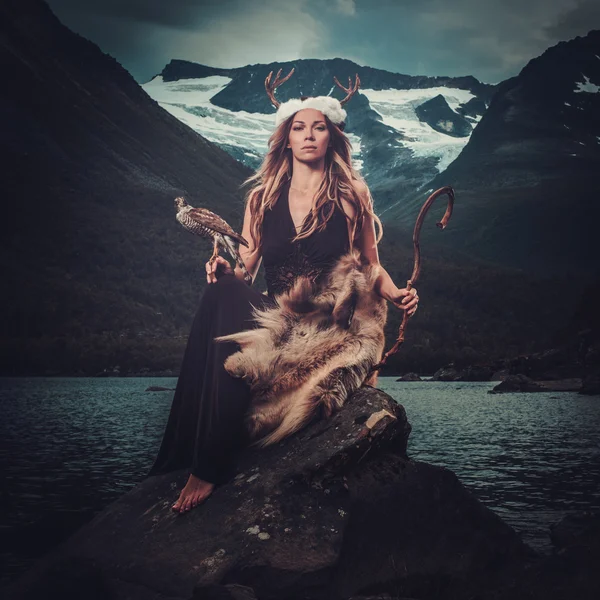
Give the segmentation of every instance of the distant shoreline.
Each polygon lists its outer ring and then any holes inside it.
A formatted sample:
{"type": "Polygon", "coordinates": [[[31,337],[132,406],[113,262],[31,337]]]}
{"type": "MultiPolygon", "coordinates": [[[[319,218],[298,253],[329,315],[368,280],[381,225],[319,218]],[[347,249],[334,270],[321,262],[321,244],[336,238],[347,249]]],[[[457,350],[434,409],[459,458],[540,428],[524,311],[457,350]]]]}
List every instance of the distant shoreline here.
{"type": "MultiPolygon", "coordinates": [[[[142,373],[114,374],[98,374],[94,375],[78,373],[74,374],[53,373],[39,374],[0,374],[0,378],[58,378],[62,377],[75,378],[95,378],[99,379],[104,378],[120,379],[133,378],[179,378],[179,373],[152,372],[148,373],[142,373]]],[[[396,373],[386,373],[380,377],[400,377],[403,373],[398,372],[396,373]]],[[[424,380],[430,380],[433,374],[426,374],[419,376],[424,380]]]]}

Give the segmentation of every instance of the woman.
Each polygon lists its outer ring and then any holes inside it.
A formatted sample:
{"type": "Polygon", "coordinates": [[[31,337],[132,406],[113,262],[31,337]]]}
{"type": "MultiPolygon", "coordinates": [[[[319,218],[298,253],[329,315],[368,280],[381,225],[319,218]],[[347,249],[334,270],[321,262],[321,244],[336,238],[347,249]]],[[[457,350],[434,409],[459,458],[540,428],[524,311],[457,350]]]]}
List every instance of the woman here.
{"type": "MultiPolygon", "coordinates": [[[[252,307],[272,305],[272,298],[290,289],[296,278],[302,274],[318,284],[342,255],[355,247],[370,263],[379,264],[377,245],[381,235],[381,223],[374,213],[368,187],[352,167],[350,142],[343,131],[346,114],[339,101],[328,96],[289,101],[279,106],[276,129],[269,141],[269,150],[258,172],[247,181],[255,184],[248,193],[242,233],[250,245],[239,249],[247,269],[254,279],[263,259],[269,296],[262,295],[246,285],[238,266],[234,271],[223,257],[205,265],[209,286],[205,291],[190,334],[165,435],[151,475],[191,466],[190,476],[172,509],[183,514],[205,500],[217,484],[228,479],[235,454],[245,444],[244,417],[250,402],[249,388],[242,380],[231,377],[223,367],[224,360],[238,349],[234,343],[215,344],[213,338],[253,327],[252,307]],[[379,227],[380,235],[376,237],[375,222],[379,227]]],[[[412,316],[419,300],[415,290],[399,289],[382,267],[375,291],[412,316]]]]}

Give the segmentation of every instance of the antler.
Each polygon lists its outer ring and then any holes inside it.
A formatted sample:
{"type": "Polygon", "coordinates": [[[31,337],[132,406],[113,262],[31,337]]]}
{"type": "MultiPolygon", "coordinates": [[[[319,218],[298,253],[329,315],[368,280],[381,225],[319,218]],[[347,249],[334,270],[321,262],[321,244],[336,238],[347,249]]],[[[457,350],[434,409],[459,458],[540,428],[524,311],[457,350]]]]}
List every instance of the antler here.
{"type": "Polygon", "coordinates": [[[275,82],[271,83],[271,79],[273,74],[273,70],[269,73],[265,80],[265,88],[268,95],[272,103],[275,108],[279,108],[280,104],[276,99],[274,95],[275,89],[287,81],[291,76],[294,72],[295,68],[292,68],[288,75],[282,79],[279,79],[283,69],[279,69],[275,78],[275,82]]]}
{"type": "Polygon", "coordinates": [[[348,79],[349,81],[348,88],[344,87],[338,80],[334,75],[334,80],[337,86],[344,91],[347,95],[340,103],[342,106],[349,101],[359,88],[361,83],[358,74],[356,74],[354,84],[353,84],[350,76],[348,79]]]}

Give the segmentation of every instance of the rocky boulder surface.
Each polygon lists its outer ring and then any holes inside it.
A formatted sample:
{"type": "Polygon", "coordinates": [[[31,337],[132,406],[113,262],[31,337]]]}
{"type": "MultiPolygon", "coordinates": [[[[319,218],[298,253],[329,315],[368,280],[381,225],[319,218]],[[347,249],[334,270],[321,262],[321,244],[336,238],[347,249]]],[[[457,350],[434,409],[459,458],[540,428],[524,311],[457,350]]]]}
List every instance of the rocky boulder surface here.
{"type": "Polygon", "coordinates": [[[596,600],[600,589],[600,572],[597,567],[600,562],[600,512],[584,512],[566,516],[551,528],[551,538],[554,548],[551,554],[524,568],[507,587],[487,596],[485,600],[559,600],[596,600]]]}
{"type": "Polygon", "coordinates": [[[448,469],[409,460],[406,451],[410,427],[404,409],[382,391],[364,387],[350,398],[343,409],[331,418],[317,422],[273,448],[248,450],[240,460],[238,476],[221,487],[201,506],[184,515],[174,514],[170,508],[188,475],[183,471],[148,478],[98,515],[57,550],[39,562],[8,589],[6,598],[55,598],[132,599],[249,598],[270,599],[341,599],[390,591],[396,596],[423,598],[465,598],[480,590],[503,585],[512,572],[534,558],[533,553],[507,524],[477,501],[448,469]]]}
{"type": "MultiPolygon", "coordinates": [[[[554,547],[551,554],[541,558],[533,564],[526,564],[514,575],[514,579],[502,588],[470,596],[471,599],[492,600],[596,600],[600,589],[600,573],[597,567],[600,560],[600,513],[586,512],[566,516],[551,528],[551,539],[554,547]]],[[[392,593],[382,593],[369,596],[355,596],[350,600],[415,600],[423,596],[409,597],[392,593]]],[[[447,600],[456,596],[435,595],[435,592],[427,598],[443,598],[447,600]]]]}

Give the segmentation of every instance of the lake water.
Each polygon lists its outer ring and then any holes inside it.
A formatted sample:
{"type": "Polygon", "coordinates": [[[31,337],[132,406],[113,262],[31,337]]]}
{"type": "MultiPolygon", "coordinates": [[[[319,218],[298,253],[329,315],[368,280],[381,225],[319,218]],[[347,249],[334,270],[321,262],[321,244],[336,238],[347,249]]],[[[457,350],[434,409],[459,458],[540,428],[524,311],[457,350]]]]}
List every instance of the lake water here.
{"type": "MultiPolygon", "coordinates": [[[[167,419],[173,392],[145,392],[149,385],[175,388],[176,378],[0,378],[0,470],[2,477],[0,492],[0,531],[3,542],[0,551],[0,584],[8,581],[28,567],[32,561],[60,543],[103,508],[142,480],[153,462],[167,419]]],[[[378,386],[404,405],[413,428],[409,441],[409,455],[414,459],[448,467],[486,505],[522,534],[525,541],[541,551],[549,550],[548,526],[570,512],[600,508],[600,398],[569,393],[488,395],[493,383],[395,382],[395,378],[382,377],[378,386]]]]}

